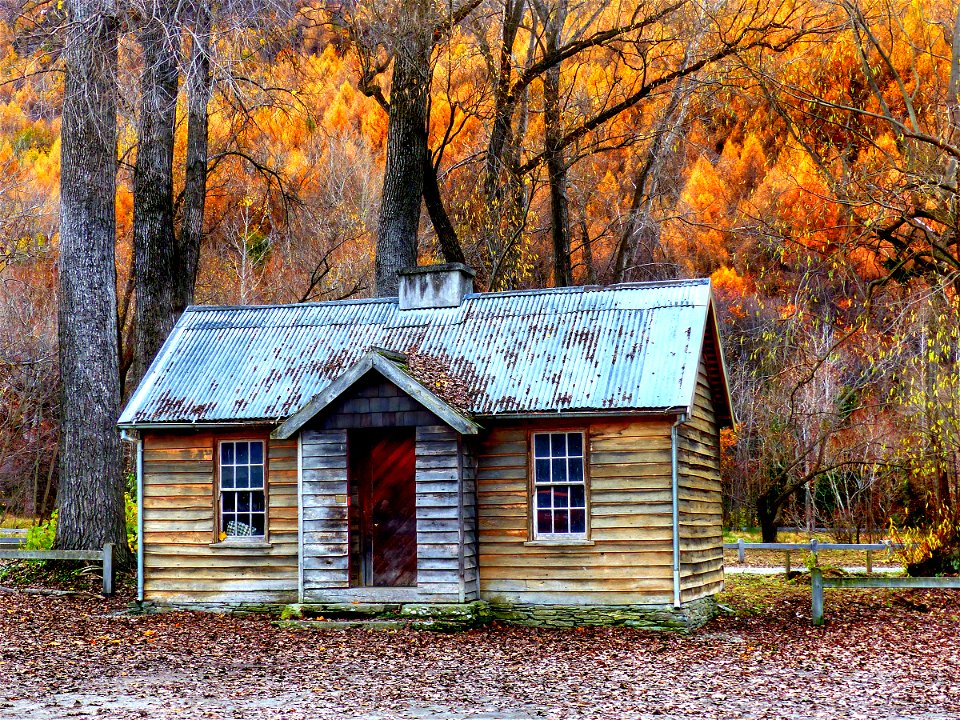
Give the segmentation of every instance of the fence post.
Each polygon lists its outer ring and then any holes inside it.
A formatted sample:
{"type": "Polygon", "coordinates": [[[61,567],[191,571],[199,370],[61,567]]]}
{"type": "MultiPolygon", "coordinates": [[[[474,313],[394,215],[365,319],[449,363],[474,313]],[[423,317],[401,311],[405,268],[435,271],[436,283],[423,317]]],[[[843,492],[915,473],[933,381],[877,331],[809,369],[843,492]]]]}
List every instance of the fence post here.
{"type": "Polygon", "coordinates": [[[868,575],[872,574],[872,551],[867,549],[866,554],[866,572],[868,575]]]}
{"type": "Polygon", "coordinates": [[[822,572],[819,567],[813,567],[811,570],[812,606],[812,621],[815,626],[824,625],[824,620],[823,580],[822,572]]]}
{"type": "Polygon", "coordinates": [[[738,538],[738,559],[740,563],[745,562],[745,552],[744,541],[742,538],[738,538]]]}
{"type": "Polygon", "coordinates": [[[785,553],[785,573],[788,578],[791,572],[791,551],[787,550],[785,553]]]}
{"type": "Polygon", "coordinates": [[[103,596],[111,596],[114,592],[114,556],[113,552],[114,548],[114,543],[106,543],[103,548],[102,554],[103,574],[103,596]]]}
{"type": "Polygon", "coordinates": [[[817,566],[819,565],[818,558],[818,540],[815,538],[813,538],[810,543],[811,551],[814,560],[814,564],[817,566]]]}

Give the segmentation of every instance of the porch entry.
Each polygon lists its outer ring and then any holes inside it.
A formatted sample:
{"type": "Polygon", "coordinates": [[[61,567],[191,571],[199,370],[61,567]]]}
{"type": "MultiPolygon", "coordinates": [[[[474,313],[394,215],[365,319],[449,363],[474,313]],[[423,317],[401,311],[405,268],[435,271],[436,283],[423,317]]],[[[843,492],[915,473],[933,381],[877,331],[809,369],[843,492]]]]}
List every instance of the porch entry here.
{"type": "Polygon", "coordinates": [[[417,583],[416,462],[415,428],[386,428],[374,430],[350,430],[348,437],[349,459],[348,471],[349,487],[349,566],[350,584],[354,587],[415,587],[417,583]]]}

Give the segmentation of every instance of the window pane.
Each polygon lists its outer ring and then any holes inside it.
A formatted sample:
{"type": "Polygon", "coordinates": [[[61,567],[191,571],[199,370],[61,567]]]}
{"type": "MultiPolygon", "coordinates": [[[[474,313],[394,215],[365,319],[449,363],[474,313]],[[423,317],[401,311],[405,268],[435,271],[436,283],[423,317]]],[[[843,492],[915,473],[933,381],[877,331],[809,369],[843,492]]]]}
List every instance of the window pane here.
{"type": "Polygon", "coordinates": [[[551,508],[551,490],[548,488],[538,488],[536,495],[536,505],[537,509],[551,508]]]}
{"type": "Polygon", "coordinates": [[[575,458],[568,461],[569,473],[568,477],[571,482],[583,482],[583,460],[579,458],[575,458]]]}
{"type": "Polygon", "coordinates": [[[263,443],[258,441],[250,443],[250,464],[263,464],[263,443]]]}
{"type": "Polygon", "coordinates": [[[585,489],[583,485],[574,485],[570,487],[570,508],[581,508],[585,507],[585,489]]]}
{"type": "Polygon", "coordinates": [[[553,456],[566,456],[566,434],[556,433],[550,436],[553,456]]]}
{"type": "Polygon", "coordinates": [[[226,492],[222,494],[222,508],[224,513],[233,512],[235,511],[235,503],[236,495],[232,492],[226,492]]]}
{"type": "Polygon", "coordinates": [[[237,492],[237,510],[242,513],[250,511],[250,497],[251,493],[245,492],[237,492]]]}
{"type": "Polygon", "coordinates": [[[253,535],[262,536],[265,534],[265,516],[262,514],[254,514],[251,519],[251,523],[253,527],[253,535]]]}
{"type": "Polygon", "coordinates": [[[549,435],[545,434],[534,434],[535,457],[549,457],[549,435]]]}
{"type": "Polygon", "coordinates": [[[554,533],[565,533],[569,532],[568,521],[568,512],[565,510],[554,511],[554,533]]]}
{"type": "Polygon", "coordinates": [[[539,510],[537,514],[537,529],[539,533],[552,533],[553,531],[552,527],[551,510],[539,510]]]}
{"type": "Polygon", "coordinates": [[[250,492],[252,500],[251,509],[254,512],[264,512],[265,498],[263,491],[250,492]]]}
{"type": "Polygon", "coordinates": [[[553,499],[554,507],[559,508],[564,508],[568,507],[568,486],[563,486],[561,487],[557,487],[553,489],[553,499]]]}
{"type": "Polygon", "coordinates": [[[535,461],[535,474],[536,482],[541,483],[546,483],[550,481],[550,460],[538,460],[535,461]]]}
{"type": "Polygon", "coordinates": [[[221,468],[221,488],[228,489],[235,487],[234,476],[234,467],[230,466],[221,468]]]}
{"type": "Polygon", "coordinates": [[[234,464],[234,443],[230,442],[221,443],[221,464],[234,464]]]}
{"type": "Polygon", "coordinates": [[[263,467],[261,466],[255,465],[250,467],[249,472],[249,481],[251,489],[263,487],[263,467]]]}
{"type": "Polygon", "coordinates": [[[583,437],[581,433],[570,433],[567,435],[568,449],[568,456],[583,456],[583,449],[582,444],[583,437]]]}
{"type": "Polygon", "coordinates": [[[249,444],[245,442],[238,442],[236,445],[236,464],[248,464],[248,448],[249,444]]]}
{"type": "Polygon", "coordinates": [[[570,533],[585,533],[585,510],[570,510],[570,533]]]}
{"type": "Polygon", "coordinates": [[[248,472],[248,468],[245,466],[239,466],[235,468],[236,488],[245,488],[249,487],[248,472]]]}
{"type": "Polygon", "coordinates": [[[552,462],[552,482],[565,482],[567,479],[567,474],[566,469],[567,461],[563,459],[554,459],[552,462]]]}

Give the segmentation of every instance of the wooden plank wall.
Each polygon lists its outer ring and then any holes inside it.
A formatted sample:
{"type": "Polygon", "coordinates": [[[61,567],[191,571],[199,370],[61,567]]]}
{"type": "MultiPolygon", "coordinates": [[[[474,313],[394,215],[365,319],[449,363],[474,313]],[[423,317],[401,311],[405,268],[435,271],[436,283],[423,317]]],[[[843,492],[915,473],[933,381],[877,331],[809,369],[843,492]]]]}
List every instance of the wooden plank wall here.
{"type": "Polygon", "coordinates": [[[460,441],[457,433],[446,425],[417,426],[416,435],[417,553],[417,589],[420,594],[436,602],[460,602],[477,599],[475,594],[468,591],[464,583],[464,568],[468,554],[465,550],[465,527],[460,523],[465,504],[470,504],[461,485],[460,441]]]}
{"type": "Polygon", "coordinates": [[[719,432],[705,363],[701,358],[693,416],[679,428],[678,448],[679,472],[681,572],[681,600],[685,603],[723,590],[722,512],[719,447],[719,432]]]}
{"type": "Polygon", "coordinates": [[[461,512],[463,531],[463,560],[462,567],[465,599],[478,599],[480,591],[479,582],[479,560],[476,489],[477,485],[477,462],[470,445],[461,438],[461,481],[462,485],[461,504],[461,512]]]}
{"type": "Polygon", "coordinates": [[[306,429],[302,433],[301,461],[302,465],[302,518],[303,588],[304,599],[325,589],[349,587],[348,510],[348,476],[347,431],[343,429],[323,430],[306,429]]]}
{"type": "MultiPolygon", "coordinates": [[[[263,549],[214,548],[214,457],[217,436],[208,432],[144,432],[143,468],[144,582],[145,599],[160,602],[293,602],[297,594],[297,441],[269,441],[268,450],[269,501],[268,528],[270,547],[263,549]]],[[[257,432],[250,439],[264,438],[265,432],[257,432]]]]}
{"type": "Polygon", "coordinates": [[[577,604],[672,604],[672,530],[670,421],[630,419],[619,421],[596,421],[577,427],[565,426],[565,430],[586,430],[589,439],[590,545],[553,547],[530,545],[528,429],[533,426],[521,423],[495,426],[477,449],[477,491],[480,549],[480,583],[482,599],[532,603],[577,604]]]}

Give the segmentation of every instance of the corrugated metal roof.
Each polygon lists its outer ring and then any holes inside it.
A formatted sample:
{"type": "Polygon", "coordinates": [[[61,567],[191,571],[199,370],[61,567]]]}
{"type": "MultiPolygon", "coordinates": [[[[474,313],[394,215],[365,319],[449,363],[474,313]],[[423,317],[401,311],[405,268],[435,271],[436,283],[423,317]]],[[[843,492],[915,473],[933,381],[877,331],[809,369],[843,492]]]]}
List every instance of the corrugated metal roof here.
{"type": "Polygon", "coordinates": [[[478,416],[586,411],[657,410],[688,407],[693,396],[711,296],[708,279],[659,283],[638,283],[599,288],[570,288],[468,295],[459,307],[401,311],[395,298],[280,306],[192,307],[184,313],[118,422],[122,425],[163,423],[278,422],[295,413],[373,346],[430,356],[469,386],[473,399],[471,411],[478,416]]]}

